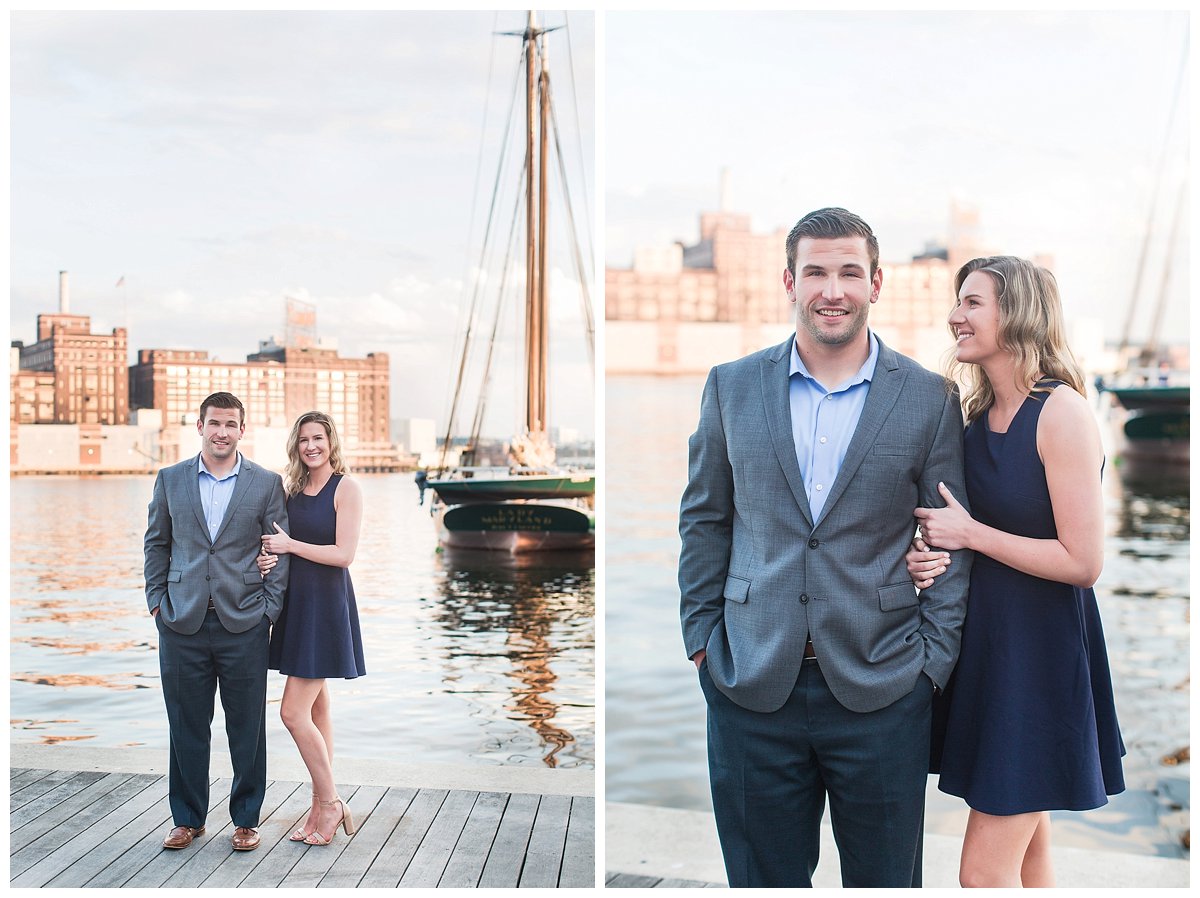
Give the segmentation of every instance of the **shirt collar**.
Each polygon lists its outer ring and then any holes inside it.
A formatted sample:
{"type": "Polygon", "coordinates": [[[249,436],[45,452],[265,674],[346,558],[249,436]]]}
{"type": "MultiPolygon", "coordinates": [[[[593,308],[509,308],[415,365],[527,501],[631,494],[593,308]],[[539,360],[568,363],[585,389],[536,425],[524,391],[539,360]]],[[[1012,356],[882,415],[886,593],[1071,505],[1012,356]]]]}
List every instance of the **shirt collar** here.
{"type": "Polygon", "coordinates": [[[236,476],[240,473],[240,469],[242,461],[242,456],[239,450],[237,453],[237,460],[232,470],[222,478],[218,478],[209,471],[204,462],[202,452],[198,456],[198,461],[199,473],[206,474],[219,482],[230,477],[236,476]]]}
{"type": "MultiPolygon", "coordinates": [[[[855,385],[862,382],[871,382],[879,354],[879,342],[873,332],[868,329],[870,351],[867,359],[857,372],[846,383],[836,386],[843,388],[855,385]]],[[[793,335],[792,344],[791,361],[789,376],[799,373],[808,380],[816,381],[816,379],[808,370],[800,357],[796,340],[793,335]]]]}

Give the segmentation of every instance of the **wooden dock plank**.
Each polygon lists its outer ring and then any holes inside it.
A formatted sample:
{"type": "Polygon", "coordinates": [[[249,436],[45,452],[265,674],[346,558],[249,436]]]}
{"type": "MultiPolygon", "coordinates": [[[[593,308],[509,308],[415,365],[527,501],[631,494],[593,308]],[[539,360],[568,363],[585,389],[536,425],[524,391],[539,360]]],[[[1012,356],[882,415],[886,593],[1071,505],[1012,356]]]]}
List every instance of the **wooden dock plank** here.
{"type": "Polygon", "coordinates": [[[557,886],[561,888],[594,887],[596,883],[595,852],[595,801],[593,797],[572,797],[560,876],[557,886]]]}
{"type": "Polygon", "coordinates": [[[441,877],[437,884],[440,887],[456,887],[475,888],[479,882],[508,801],[508,793],[481,792],[475,803],[465,826],[441,877]]]}
{"type": "Polygon", "coordinates": [[[54,770],[26,785],[19,789],[10,792],[10,814],[14,813],[24,805],[41,797],[69,780],[75,775],[75,771],[59,770],[54,770]]]}
{"type": "Polygon", "coordinates": [[[620,873],[609,879],[606,883],[606,887],[613,888],[651,888],[658,884],[661,880],[659,877],[620,873]]]}
{"type": "Polygon", "coordinates": [[[519,887],[533,887],[552,888],[557,887],[561,868],[571,801],[570,797],[549,795],[541,798],[530,838],[519,887]]]}
{"type": "Polygon", "coordinates": [[[27,802],[10,813],[9,830],[14,830],[32,821],[37,817],[56,806],[105,776],[102,772],[84,771],[78,773],[31,801],[27,802]]]}
{"type": "Polygon", "coordinates": [[[480,793],[472,791],[451,790],[399,882],[399,887],[436,887],[480,793]]]}
{"type": "Polygon", "coordinates": [[[403,813],[417,793],[415,789],[362,786],[358,791],[352,808],[357,831],[339,855],[337,861],[318,884],[319,888],[350,888],[357,887],[395,827],[403,813]]]}
{"type": "Polygon", "coordinates": [[[144,811],[108,843],[96,847],[99,870],[84,885],[93,888],[103,887],[113,888],[122,886],[166,851],[161,844],[172,827],[173,821],[169,801],[167,784],[165,780],[159,786],[161,793],[158,801],[144,811]]]}
{"type": "Polygon", "coordinates": [[[127,773],[101,774],[99,779],[49,808],[35,818],[23,824],[18,822],[18,815],[14,814],[10,819],[11,830],[9,844],[10,856],[86,809],[99,797],[128,781],[132,775],[127,773]]]}
{"type": "Polygon", "coordinates": [[[50,773],[49,770],[34,768],[13,768],[10,772],[10,796],[15,792],[44,777],[50,773]]]}
{"type": "Polygon", "coordinates": [[[658,888],[704,888],[706,883],[699,881],[683,879],[662,879],[653,887],[658,888]]]}
{"type": "MultiPolygon", "coordinates": [[[[340,826],[330,844],[314,846],[299,844],[303,851],[302,856],[280,883],[280,887],[291,888],[315,888],[335,863],[350,841],[340,826]]],[[[362,787],[345,786],[339,788],[337,793],[353,811],[356,797],[362,787]]],[[[364,804],[371,804],[369,795],[363,795],[364,804]]]]}
{"type": "Polygon", "coordinates": [[[479,882],[480,888],[515,888],[519,884],[525,857],[537,812],[540,796],[529,794],[512,794],[508,800],[503,817],[479,882]]]}
{"type": "MultiPolygon", "coordinates": [[[[226,822],[213,832],[212,838],[197,851],[188,850],[181,852],[187,855],[184,865],[169,876],[161,885],[167,888],[197,887],[227,861],[246,874],[256,865],[253,855],[262,850],[262,844],[253,852],[234,852],[231,842],[234,826],[231,819],[223,814],[220,819],[226,822]]],[[[296,788],[295,783],[269,782],[265,793],[259,821],[267,818],[281,806],[296,788]]],[[[263,834],[259,825],[260,839],[263,834]]]]}
{"type": "Polygon", "coordinates": [[[398,885],[448,794],[448,790],[421,789],[414,798],[360,882],[359,887],[379,887],[392,888],[398,885]]]}
{"type": "Polygon", "coordinates": [[[29,845],[10,860],[14,861],[27,851],[27,857],[38,859],[17,876],[10,874],[12,886],[44,886],[98,845],[112,840],[115,833],[147,807],[153,804],[157,796],[153,786],[160,777],[151,777],[149,781],[135,777],[101,797],[78,816],[29,845]]]}

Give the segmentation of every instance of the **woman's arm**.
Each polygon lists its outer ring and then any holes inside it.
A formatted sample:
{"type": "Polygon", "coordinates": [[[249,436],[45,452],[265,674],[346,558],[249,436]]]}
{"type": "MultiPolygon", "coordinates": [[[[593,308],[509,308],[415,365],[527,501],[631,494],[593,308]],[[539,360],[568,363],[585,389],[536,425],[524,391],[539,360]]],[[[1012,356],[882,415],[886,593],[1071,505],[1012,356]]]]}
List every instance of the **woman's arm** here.
{"type": "Polygon", "coordinates": [[[1038,422],[1037,445],[1045,470],[1057,534],[1057,539],[1037,539],[1020,536],[986,526],[972,519],[943,486],[939,488],[948,504],[945,509],[916,509],[925,542],[942,549],[971,548],[1013,568],[1033,576],[1083,587],[1093,586],[1103,566],[1104,513],[1100,474],[1102,451],[1098,428],[1085,399],[1069,387],[1061,387],[1048,397],[1038,422]]]}
{"type": "Polygon", "coordinates": [[[262,535],[263,546],[272,554],[293,554],[313,562],[338,567],[349,567],[353,561],[357,547],[362,513],[361,489],[355,481],[343,475],[334,497],[336,520],[335,543],[331,545],[315,545],[293,539],[276,526],[276,533],[262,535]]]}

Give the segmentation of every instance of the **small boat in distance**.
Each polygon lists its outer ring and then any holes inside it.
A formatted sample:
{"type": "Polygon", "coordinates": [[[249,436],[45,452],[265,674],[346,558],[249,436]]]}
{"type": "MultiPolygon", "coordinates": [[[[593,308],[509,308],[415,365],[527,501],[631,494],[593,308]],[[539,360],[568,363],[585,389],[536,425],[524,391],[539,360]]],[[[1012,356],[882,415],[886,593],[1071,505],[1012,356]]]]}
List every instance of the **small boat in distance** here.
{"type": "Polygon", "coordinates": [[[1118,378],[1098,379],[1097,386],[1100,391],[1110,394],[1125,412],[1121,425],[1123,444],[1119,447],[1120,454],[1141,461],[1187,464],[1190,456],[1190,371],[1172,371],[1161,367],[1157,369],[1131,369],[1118,378]]]}
{"type": "MultiPolygon", "coordinates": [[[[524,161],[526,258],[525,323],[525,431],[510,440],[508,465],[445,467],[444,459],[452,439],[449,431],[443,445],[443,464],[423,480],[436,495],[431,507],[441,545],[454,548],[498,550],[516,553],[562,549],[587,549],[595,546],[595,471],[560,467],[548,431],[548,364],[549,360],[546,229],[551,103],[549,69],[543,37],[549,29],[538,29],[532,11],[522,34],[526,69],[526,151],[524,161]],[[535,155],[535,137],[540,137],[540,153],[535,155]]],[[[452,428],[471,342],[472,327],[468,325],[450,422],[452,428]]],[[[581,264],[582,254],[575,250],[590,340],[593,330],[586,276],[581,264]]],[[[477,412],[469,447],[477,444],[482,414],[477,412]]],[[[566,173],[554,128],[559,170],[566,173]]],[[[468,448],[463,460],[469,460],[473,454],[468,448]]],[[[570,204],[564,176],[563,192],[570,204]]]]}

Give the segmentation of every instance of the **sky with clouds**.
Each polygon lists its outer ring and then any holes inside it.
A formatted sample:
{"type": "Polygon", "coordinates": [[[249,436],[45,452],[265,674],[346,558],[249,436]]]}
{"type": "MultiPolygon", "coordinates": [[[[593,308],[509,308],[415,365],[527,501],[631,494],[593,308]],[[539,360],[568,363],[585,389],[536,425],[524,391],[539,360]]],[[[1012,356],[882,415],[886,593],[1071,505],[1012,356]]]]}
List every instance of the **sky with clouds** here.
{"type": "MultiPolygon", "coordinates": [[[[13,13],[11,19],[11,187],[10,328],[12,339],[33,341],[36,315],[58,309],[58,271],[69,270],[72,313],[92,315],[94,330],[129,327],[131,348],[201,348],[224,360],[241,361],[269,336],[283,337],[285,296],[316,304],[318,333],[352,358],[380,350],[391,355],[393,417],[428,417],[445,424],[483,225],[518,70],[521,40],[494,32],[523,30],[525,12],[102,12],[13,13]]],[[[550,12],[538,24],[561,27],[549,36],[556,109],[577,217],[584,218],[584,194],[595,189],[595,27],[591,12],[550,12]]],[[[551,234],[552,424],[594,433],[594,375],[584,336],[579,283],[563,236],[551,234]]],[[[484,433],[507,436],[521,418],[516,377],[497,374],[484,433]]],[[[515,372],[516,310],[504,316],[497,371],[515,372]]],[[[510,191],[519,176],[515,170],[503,182],[510,191]]]]}
{"type": "Polygon", "coordinates": [[[1168,240],[1177,197],[1191,190],[1186,180],[1190,68],[1185,73],[1174,122],[1169,126],[1190,24],[1187,12],[858,12],[665,13],[610,12],[605,19],[605,119],[606,263],[628,268],[635,248],[698,240],[698,212],[718,208],[720,170],[728,167],[732,210],[750,214],[759,233],[790,226],[805,212],[826,205],[842,205],[862,214],[878,234],[884,261],[904,261],[946,235],[952,201],[978,209],[981,239],[990,249],[1014,255],[1052,254],[1069,316],[1099,317],[1110,339],[1122,331],[1152,207],[1152,235],[1132,337],[1143,336],[1170,256],[1169,303],[1161,337],[1178,342],[1188,334],[1188,204],[1184,202],[1176,241],[1168,240]]]}

